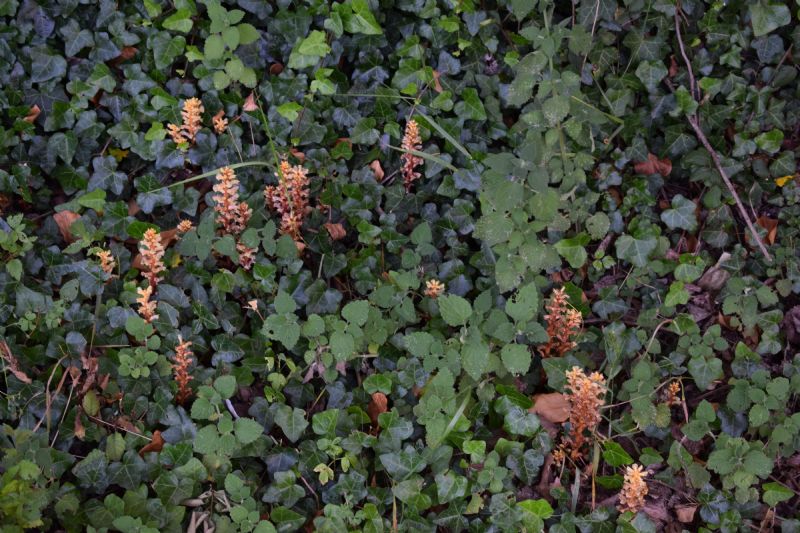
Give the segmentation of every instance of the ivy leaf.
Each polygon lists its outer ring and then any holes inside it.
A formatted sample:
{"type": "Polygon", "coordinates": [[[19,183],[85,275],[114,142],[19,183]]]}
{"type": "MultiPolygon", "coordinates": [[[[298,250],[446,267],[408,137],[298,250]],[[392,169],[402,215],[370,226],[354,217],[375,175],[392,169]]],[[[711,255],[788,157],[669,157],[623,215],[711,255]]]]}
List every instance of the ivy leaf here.
{"type": "Polygon", "coordinates": [[[437,299],[441,316],[449,326],[461,326],[465,325],[472,314],[472,308],[469,302],[461,296],[453,295],[447,295],[437,299]]]}
{"type": "Polygon", "coordinates": [[[297,442],[309,424],[305,417],[305,412],[300,409],[290,407],[284,404],[277,406],[274,418],[275,422],[281,429],[286,437],[292,442],[297,442]]]}
{"type": "Polygon", "coordinates": [[[621,235],[616,242],[617,257],[628,261],[635,266],[640,267],[646,266],[648,262],[649,256],[657,247],[657,242],[656,238],[637,239],[629,235],[621,235]]]}
{"type": "Polygon", "coordinates": [[[633,459],[618,443],[608,440],[604,444],[603,457],[607,464],[613,467],[619,467],[625,465],[629,465],[634,463],[633,459]]]}
{"type": "Polygon", "coordinates": [[[789,8],[783,3],[779,3],[768,0],[754,0],[750,5],[749,10],[753,31],[755,37],[760,37],[767,34],[780,27],[791,23],[791,14],[789,8]]]}

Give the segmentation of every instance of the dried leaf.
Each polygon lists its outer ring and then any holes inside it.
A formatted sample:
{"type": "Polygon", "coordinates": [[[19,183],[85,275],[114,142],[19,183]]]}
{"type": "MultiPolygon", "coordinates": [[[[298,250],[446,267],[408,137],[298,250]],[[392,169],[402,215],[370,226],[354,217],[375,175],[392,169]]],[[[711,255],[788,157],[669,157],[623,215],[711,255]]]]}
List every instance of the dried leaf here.
{"type": "Polygon", "coordinates": [[[371,395],[371,400],[367,409],[368,414],[374,426],[377,426],[378,422],[378,417],[380,414],[388,411],[388,400],[385,394],[380,392],[376,392],[371,395]]]}
{"type": "Polygon", "coordinates": [[[290,153],[297,159],[298,159],[301,164],[305,161],[306,157],[305,153],[302,152],[293,147],[291,148],[290,149],[290,153]]]}
{"type": "Polygon", "coordinates": [[[344,228],[341,223],[325,223],[324,226],[328,232],[332,240],[336,241],[341,239],[346,236],[346,232],[344,228]]]}
{"type": "Polygon", "coordinates": [[[159,430],[154,430],[151,442],[146,445],[140,449],[139,454],[142,458],[146,452],[153,452],[159,453],[162,449],[165,442],[159,430]]]}
{"type": "Polygon", "coordinates": [[[793,175],[788,175],[777,178],[774,179],[775,183],[778,187],[784,187],[789,181],[794,179],[797,176],[793,175]]]}
{"type": "Polygon", "coordinates": [[[529,411],[552,423],[563,423],[569,419],[570,411],[570,405],[567,399],[567,396],[561,393],[548,393],[546,394],[540,394],[533,396],[534,404],[529,411]]]}
{"type": "Polygon", "coordinates": [[[5,341],[0,341],[0,355],[7,365],[6,368],[18,379],[24,383],[31,384],[32,380],[20,369],[18,361],[11,351],[8,345],[5,341]]]}
{"type": "Polygon", "coordinates": [[[283,72],[284,68],[283,64],[279,63],[274,63],[270,65],[269,72],[272,75],[276,75],[276,76],[283,72]]]}
{"type": "Polygon", "coordinates": [[[375,177],[376,181],[381,182],[385,175],[384,171],[381,164],[379,160],[374,160],[369,166],[373,172],[375,177]]]}
{"type": "Polygon", "coordinates": [[[442,93],[443,89],[440,82],[440,74],[437,70],[433,70],[434,90],[438,93],[442,93]]]}
{"type": "Polygon", "coordinates": [[[696,505],[688,505],[686,506],[680,506],[675,508],[675,511],[678,521],[682,523],[690,523],[694,521],[694,516],[698,506],[696,505]]]}
{"type": "Polygon", "coordinates": [[[62,236],[66,242],[71,243],[76,240],[70,230],[71,225],[78,219],[80,218],[80,215],[72,211],[64,210],[53,215],[54,220],[56,223],[62,236]]]}
{"type": "Polygon", "coordinates": [[[672,163],[668,158],[660,159],[655,155],[649,152],[647,161],[635,163],[634,168],[636,173],[645,175],[660,174],[664,177],[666,177],[671,173],[672,167],[672,163]]]}
{"type": "Polygon", "coordinates": [[[772,219],[765,216],[760,216],[756,221],[758,225],[767,230],[766,241],[767,245],[773,245],[775,241],[777,233],[778,221],[777,219],[772,219]]]}
{"type": "Polygon", "coordinates": [[[255,99],[254,93],[251,92],[245,100],[242,108],[244,112],[254,111],[258,109],[255,99]]]}
{"type": "Polygon", "coordinates": [[[41,110],[38,105],[34,105],[30,108],[29,112],[23,120],[29,123],[33,124],[40,114],[41,110]]]}
{"type": "Polygon", "coordinates": [[[670,65],[668,71],[668,77],[670,78],[674,78],[678,73],[678,63],[674,55],[670,55],[670,65]]]}
{"type": "Polygon", "coordinates": [[[76,414],[74,422],[73,431],[75,437],[79,440],[83,440],[85,437],[85,428],[82,423],[81,416],[82,411],[79,406],[76,414]]]}

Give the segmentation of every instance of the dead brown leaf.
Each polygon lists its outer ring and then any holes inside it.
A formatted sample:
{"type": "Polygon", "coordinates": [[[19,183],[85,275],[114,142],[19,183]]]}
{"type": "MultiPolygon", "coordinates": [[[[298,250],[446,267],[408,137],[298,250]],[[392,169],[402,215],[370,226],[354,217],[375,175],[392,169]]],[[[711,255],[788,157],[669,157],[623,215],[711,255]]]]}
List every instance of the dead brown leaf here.
{"type": "Polygon", "coordinates": [[[26,375],[19,367],[18,361],[12,353],[8,344],[4,341],[0,341],[0,356],[5,362],[7,366],[6,367],[16,378],[26,384],[31,384],[32,382],[31,378],[26,375]]]}
{"type": "Polygon", "coordinates": [[[332,240],[336,241],[341,239],[346,236],[346,232],[344,228],[341,223],[325,223],[324,226],[328,232],[332,240]]]}
{"type": "Polygon", "coordinates": [[[80,215],[72,211],[64,210],[53,215],[54,220],[56,223],[62,236],[66,242],[71,243],[76,240],[70,230],[71,225],[78,219],[80,218],[80,215]]]}
{"type": "Polygon", "coordinates": [[[381,182],[385,175],[384,171],[381,164],[379,160],[374,160],[369,166],[373,172],[375,177],[376,181],[381,182]]]}
{"type": "Polygon", "coordinates": [[[777,233],[778,223],[779,221],[776,219],[769,218],[765,216],[760,216],[756,221],[758,225],[765,229],[767,233],[765,240],[768,245],[773,245],[775,241],[777,233]]]}
{"type": "Polygon", "coordinates": [[[293,147],[291,149],[290,147],[290,152],[301,164],[305,161],[306,157],[305,153],[300,151],[293,147]]]}
{"type": "Polygon", "coordinates": [[[388,399],[386,395],[380,392],[376,392],[371,395],[371,400],[367,409],[368,414],[374,426],[377,426],[378,422],[378,417],[380,414],[388,411],[388,399]]]}
{"type": "Polygon", "coordinates": [[[159,453],[162,449],[165,442],[159,430],[155,430],[153,433],[152,441],[140,449],[139,453],[140,457],[143,457],[145,453],[152,452],[159,453]]]}
{"type": "Polygon", "coordinates": [[[670,55],[670,64],[668,72],[668,77],[670,78],[674,78],[678,73],[678,64],[676,59],[674,55],[670,55]]]}
{"type": "Polygon", "coordinates": [[[569,419],[570,411],[570,405],[567,399],[567,396],[561,393],[548,393],[546,394],[539,394],[534,396],[534,405],[528,410],[538,415],[543,419],[553,423],[563,423],[569,419]]]}
{"type": "Polygon", "coordinates": [[[276,76],[283,72],[284,68],[283,64],[279,63],[274,63],[270,65],[269,72],[272,75],[276,75],[276,76]]]}
{"type": "Polygon", "coordinates": [[[30,108],[29,112],[23,120],[29,123],[33,124],[40,114],[41,110],[38,105],[34,105],[30,108]]]}
{"type": "Polygon", "coordinates": [[[80,440],[83,440],[85,436],[85,428],[82,423],[81,418],[82,410],[79,406],[77,413],[75,417],[73,431],[75,437],[80,440]]]}
{"type": "Polygon", "coordinates": [[[649,153],[646,161],[635,163],[634,167],[635,173],[647,175],[659,174],[666,178],[671,173],[672,167],[672,163],[668,158],[660,159],[654,154],[649,153]]]}
{"type": "Polygon", "coordinates": [[[675,508],[675,511],[678,521],[682,523],[690,523],[694,521],[694,516],[698,506],[696,505],[688,505],[686,506],[679,506],[675,508]]]}
{"type": "Polygon", "coordinates": [[[433,70],[434,90],[438,93],[442,93],[443,89],[440,82],[440,74],[437,70],[433,70]]]}
{"type": "Polygon", "coordinates": [[[242,107],[243,111],[247,112],[251,111],[255,111],[258,107],[255,101],[255,97],[252,91],[246,98],[242,107]]]}

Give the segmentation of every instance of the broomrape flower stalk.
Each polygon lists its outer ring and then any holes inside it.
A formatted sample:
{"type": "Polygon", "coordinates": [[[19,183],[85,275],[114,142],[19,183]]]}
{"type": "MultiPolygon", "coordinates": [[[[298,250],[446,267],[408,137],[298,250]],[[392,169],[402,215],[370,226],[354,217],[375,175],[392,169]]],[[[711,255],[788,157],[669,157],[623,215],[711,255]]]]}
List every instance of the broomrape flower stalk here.
{"type": "Polygon", "coordinates": [[[411,150],[419,151],[422,149],[418,126],[417,122],[413,119],[408,119],[401,145],[404,152],[401,156],[401,161],[403,162],[402,171],[403,178],[406,191],[410,191],[412,183],[422,175],[414,169],[423,163],[423,159],[411,153],[411,150]]]}
{"type": "Polygon", "coordinates": [[[139,307],[138,311],[141,317],[148,323],[150,323],[159,316],[155,313],[157,303],[151,299],[153,292],[153,287],[149,285],[144,288],[137,288],[137,292],[139,296],[136,301],[138,303],[139,307]]]}
{"type": "Polygon", "coordinates": [[[547,304],[545,318],[548,324],[547,331],[549,338],[548,343],[539,347],[540,352],[543,358],[552,357],[561,357],[578,345],[572,339],[579,333],[582,323],[582,317],[580,312],[569,305],[564,288],[554,289],[551,299],[547,304]]]}
{"type": "Polygon", "coordinates": [[[115,261],[110,251],[106,250],[99,250],[94,253],[98,258],[100,262],[100,267],[106,274],[111,275],[113,271],[115,265],[115,261]]]}
{"type": "Polygon", "coordinates": [[[176,228],[179,233],[184,234],[191,230],[193,227],[192,221],[188,220],[182,220],[177,226],[177,228],[176,228]]]}
{"type": "Polygon", "coordinates": [[[280,165],[278,176],[279,182],[277,186],[267,186],[264,192],[265,200],[269,208],[281,216],[280,232],[285,235],[289,235],[298,245],[302,239],[300,232],[309,208],[308,202],[309,196],[309,185],[308,170],[300,165],[290,166],[288,162],[284,160],[280,165]]]}
{"type": "Polygon", "coordinates": [[[156,287],[161,278],[159,274],[166,270],[162,261],[165,251],[160,235],[152,227],[145,231],[142,241],[139,244],[139,249],[142,256],[142,261],[147,270],[143,275],[149,282],[152,289],[156,287]]]}
{"type": "Polygon", "coordinates": [[[224,116],[224,110],[220,110],[212,119],[214,129],[217,134],[221,134],[225,132],[228,126],[228,120],[224,116]]]}
{"type": "Polygon", "coordinates": [[[172,139],[177,145],[186,142],[194,143],[198,132],[201,128],[202,115],[204,111],[204,108],[201,100],[197,98],[190,98],[184,102],[182,112],[182,123],[180,126],[173,124],[168,124],[167,129],[172,139]]]}
{"type": "Polygon", "coordinates": [[[236,247],[237,251],[239,255],[239,263],[245,270],[249,271],[252,267],[255,261],[255,254],[257,250],[256,248],[251,248],[247,246],[241,242],[237,242],[236,247]]]}
{"type": "Polygon", "coordinates": [[[618,508],[620,512],[624,512],[629,511],[633,513],[639,512],[645,506],[645,497],[648,493],[648,488],[644,479],[648,474],[641,465],[635,464],[626,468],[624,476],[623,486],[619,496],[619,503],[618,508]]]}
{"type": "Polygon", "coordinates": [[[182,405],[188,400],[192,393],[189,383],[193,378],[189,373],[189,369],[192,359],[192,352],[190,349],[191,341],[184,341],[179,336],[179,343],[175,349],[175,363],[172,367],[175,381],[178,385],[178,390],[176,396],[176,402],[182,405]]]}
{"type": "Polygon", "coordinates": [[[444,285],[440,281],[436,279],[426,281],[426,288],[424,292],[425,296],[435,299],[443,293],[444,289],[444,285]]]}
{"type": "Polygon", "coordinates": [[[600,409],[604,404],[604,398],[606,390],[606,380],[601,374],[595,372],[588,376],[579,367],[575,366],[566,373],[568,394],[567,399],[570,405],[570,441],[572,450],[571,454],[573,458],[578,458],[581,454],[580,448],[587,440],[585,433],[594,431],[601,421],[600,409]]]}
{"type": "Polygon", "coordinates": [[[222,225],[225,233],[236,236],[244,230],[252,214],[252,209],[244,202],[239,202],[239,181],[236,177],[234,171],[228,167],[222,167],[216,176],[217,182],[213,188],[214,194],[213,199],[215,204],[214,208],[218,215],[216,221],[222,225]]]}

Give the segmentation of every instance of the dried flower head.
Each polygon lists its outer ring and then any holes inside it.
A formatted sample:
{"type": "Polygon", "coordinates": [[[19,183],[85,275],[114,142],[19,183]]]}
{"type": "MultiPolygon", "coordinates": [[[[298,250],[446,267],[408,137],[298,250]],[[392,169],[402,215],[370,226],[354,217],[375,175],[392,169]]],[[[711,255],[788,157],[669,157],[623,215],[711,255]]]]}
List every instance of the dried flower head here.
{"type": "Polygon", "coordinates": [[[145,231],[143,238],[139,244],[139,249],[142,256],[142,261],[147,271],[142,274],[149,282],[151,287],[155,287],[161,279],[159,274],[166,270],[162,261],[165,251],[160,235],[152,227],[145,231]]]}
{"type": "Polygon", "coordinates": [[[181,127],[177,125],[171,123],[167,125],[167,130],[173,141],[176,145],[181,144],[187,142],[187,140],[184,136],[181,127]]]}
{"type": "Polygon", "coordinates": [[[595,372],[588,376],[579,367],[575,366],[570,370],[566,372],[568,394],[567,399],[570,405],[570,442],[572,450],[572,455],[575,459],[581,455],[581,447],[587,441],[586,432],[593,433],[601,420],[600,409],[604,404],[604,398],[606,390],[605,379],[601,374],[595,372]]]}
{"type": "Polygon", "coordinates": [[[149,285],[144,288],[137,288],[137,292],[139,296],[136,301],[139,305],[138,314],[148,323],[150,323],[159,316],[156,313],[156,301],[152,301],[151,299],[153,292],[153,287],[149,285]]]}
{"type": "Polygon", "coordinates": [[[245,270],[249,271],[252,267],[255,261],[255,254],[258,249],[248,247],[241,242],[237,242],[236,247],[237,251],[239,255],[239,263],[245,270]]]}
{"type": "Polygon", "coordinates": [[[221,109],[212,119],[214,129],[217,134],[221,134],[225,132],[228,126],[228,120],[224,116],[224,110],[221,109]]]}
{"type": "Polygon", "coordinates": [[[183,405],[192,393],[189,383],[193,378],[189,373],[189,369],[192,359],[192,352],[190,349],[191,341],[184,341],[179,336],[179,343],[175,349],[175,363],[172,367],[175,381],[178,385],[178,390],[176,396],[176,402],[183,405]]]}
{"type": "Polygon", "coordinates": [[[435,299],[443,293],[444,289],[444,285],[440,281],[436,279],[426,281],[426,287],[424,292],[425,296],[435,299]]]}
{"type": "Polygon", "coordinates": [[[422,150],[421,139],[417,122],[413,119],[408,119],[401,145],[404,152],[401,156],[401,161],[403,162],[402,173],[405,187],[408,192],[413,182],[422,175],[414,169],[423,163],[423,159],[411,153],[412,150],[417,151],[422,150]]]}
{"type": "Polygon", "coordinates": [[[308,170],[300,165],[291,166],[285,159],[281,163],[278,175],[279,184],[275,186],[267,186],[264,192],[265,200],[269,208],[281,215],[280,233],[288,235],[298,244],[302,239],[300,232],[305,218],[309,209],[309,185],[308,170]]]}
{"type": "Polygon", "coordinates": [[[550,357],[561,357],[578,344],[573,339],[579,332],[582,325],[582,317],[580,312],[570,306],[564,288],[554,290],[551,298],[546,307],[547,313],[545,317],[548,325],[547,330],[549,341],[538,348],[543,358],[550,357]]]}
{"type": "Polygon", "coordinates": [[[244,202],[239,202],[239,181],[236,177],[234,171],[228,167],[222,167],[216,176],[217,182],[213,188],[214,194],[213,199],[215,203],[214,208],[218,215],[216,221],[222,225],[225,233],[236,236],[241,233],[245,228],[252,214],[252,209],[244,202]]]}
{"type": "Polygon", "coordinates": [[[669,405],[678,405],[682,402],[679,397],[680,389],[680,382],[674,379],[667,387],[665,395],[665,402],[669,405]]]}
{"type": "Polygon", "coordinates": [[[644,479],[648,474],[641,465],[635,464],[634,465],[626,467],[624,477],[623,486],[620,493],[618,509],[622,512],[629,511],[633,513],[639,512],[645,506],[645,497],[648,493],[648,488],[644,479]]]}
{"type": "Polygon", "coordinates": [[[98,258],[100,262],[100,267],[106,274],[111,275],[115,266],[115,261],[110,251],[106,250],[99,250],[94,253],[98,258]]]}
{"type": "Polygon", "coordinates": [[[192,229],[193,225],[191,221],[189,220],[182,220],[177,226],[177,231],[182,234],[186,233],[192,229]]]}

